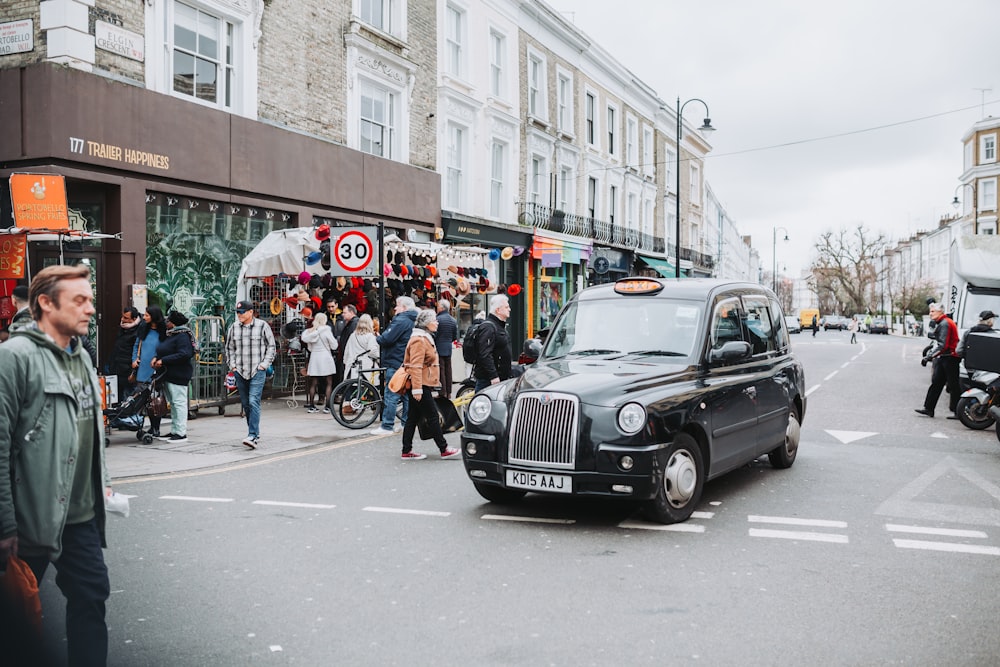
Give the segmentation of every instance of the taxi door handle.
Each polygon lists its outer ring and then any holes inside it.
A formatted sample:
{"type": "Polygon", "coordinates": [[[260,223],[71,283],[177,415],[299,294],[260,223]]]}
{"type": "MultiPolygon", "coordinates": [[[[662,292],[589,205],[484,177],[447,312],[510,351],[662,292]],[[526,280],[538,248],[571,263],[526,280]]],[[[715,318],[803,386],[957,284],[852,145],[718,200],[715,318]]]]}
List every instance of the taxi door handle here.
{"type": "Polygon", "coordinates": [[[743,392],[751,399],[755,399],[757,392],[756,387],[752,386],[746,388],[743,392]]]}

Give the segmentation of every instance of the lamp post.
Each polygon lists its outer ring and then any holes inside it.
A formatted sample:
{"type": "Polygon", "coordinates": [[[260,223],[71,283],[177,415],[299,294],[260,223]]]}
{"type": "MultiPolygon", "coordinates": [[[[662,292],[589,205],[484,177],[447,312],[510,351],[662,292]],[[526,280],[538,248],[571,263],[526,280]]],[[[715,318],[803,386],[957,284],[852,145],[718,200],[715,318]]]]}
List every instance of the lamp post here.
{"type": "Polygon", "coordinates": [[[709,133],[717,129],[711,126],[710,112],[707,105],[703,100],[693,97],[682,104],[678,96],[676,116],[677,123],[676,140],[676,167],[675,234],[675,278],[680,278],[680,243],[681,211],[680,172],[682,131],[683,127],[682,118],[683,109],[691,102],[699,102],[705,107],[706,117],[699,131],[703,133],[709,133]]]}
{"type": "Polygon", "coordinates": [[[961,204],[958,195],[959,190],[964,187],[968,187],[972,189],[973,203],[973,220],[974,226],[973,233],[978,234],[978,199],[976,186],[974,182],[972,183],[960,183],[955,189],[955,195],[952,201],[952,206],[957,210],[961,204]]]}
{"type": "Polygon", "coordinates": [[[785,227],[773,227],[773,232],[772,255],[773,261],[772,284],[772,289],[777,295],[777,271],[776,248],[777,232],[779,229],[785,232],[785,236],[783,240],[786,242],[789,241],[788,231],[785,227]]]}

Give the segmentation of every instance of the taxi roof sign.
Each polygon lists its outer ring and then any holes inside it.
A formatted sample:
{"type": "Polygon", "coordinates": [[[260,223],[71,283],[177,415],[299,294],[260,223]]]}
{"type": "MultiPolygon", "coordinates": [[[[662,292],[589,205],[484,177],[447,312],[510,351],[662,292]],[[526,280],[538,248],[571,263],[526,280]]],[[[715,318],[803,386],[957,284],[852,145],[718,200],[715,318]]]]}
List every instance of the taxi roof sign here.
{"type": "Polygon", "coordinates": [[[654,294],[660,292],[664,287],[663,283],[658,280],[649,278],[624,278],[616,281],[614,291],[619,294],[627,295],[654,294]]]}

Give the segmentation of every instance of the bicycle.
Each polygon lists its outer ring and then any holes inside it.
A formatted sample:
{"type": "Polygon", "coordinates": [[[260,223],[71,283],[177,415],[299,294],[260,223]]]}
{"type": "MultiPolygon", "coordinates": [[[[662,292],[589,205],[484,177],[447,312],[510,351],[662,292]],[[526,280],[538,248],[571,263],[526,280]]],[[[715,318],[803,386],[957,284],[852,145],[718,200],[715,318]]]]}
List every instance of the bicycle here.
{"type": "MultiPolygon", "coordinates": [[[[360,356],[351,366],[351,371],[358,370],[358,375],[342,382],[334,388],[328,401],[329,410],[338,423],[348,428],[361,429],[370,425],[382,416],[383,396],[381,388],[386,386],[386,367],[363,368],[364,356],[360,356]],[[364,377],[376,373],[379,377],[377,386],[364,377]]],[[[397,406],[397,415],[401,414],[402,400],[397,406]]]]}

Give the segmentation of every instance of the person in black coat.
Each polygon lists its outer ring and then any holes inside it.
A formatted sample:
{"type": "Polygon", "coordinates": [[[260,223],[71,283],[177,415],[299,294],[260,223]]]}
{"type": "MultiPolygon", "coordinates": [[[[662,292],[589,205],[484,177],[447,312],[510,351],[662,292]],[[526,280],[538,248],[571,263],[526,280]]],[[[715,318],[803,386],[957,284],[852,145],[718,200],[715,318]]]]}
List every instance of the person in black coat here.
{"type": "Polygon", "coordinates": [[[441,391],[443,396],[451,398],[453,377],[452,370],[452,359],[454,344],[458,339],[458,325],[454,317],[450,314],[451,302],[447,299],[440,299],[436,306],[438,326],[435,336],[435,344],[439,359],[440,367],[441,391]]]}
{"type": "Polygon", "coordinates": [[[490,312],[485,321],[479,326],[483,329],[477,333],[476,339],[478,354],[474,369],[476,392],[511,377],[512,359],[509,336],[505,326],[511,311],[508,297],[504,295],[496,295],[490,299],[490,312]]]}
{"type": "Polygon", "coordinates": [[[335,383],[339,383],[346,379],[344,363],[344,352],[347,346],[347,341],[354,332],[358,323],[357,309],[354,305],[350,304],[344,306],[342,313],[343,326],[338,335],[338,346],[335,356],[337,371],[335,383]]]}
{"type": "Polygon", "coordinates": [[[150,364],[159,372],[163,371],[171,414],[171,433],[157,436],[162,440],[178,443],[187,441],[188,387],[193,376],[194,340],[192,331],[186,326],[189,321],[187,317],[176,311],[172,311],[167,318],[166,334],[156,347],[156,356],[150,364]]]}
{"type": "Polygon", "coordinates": [[[132,372],[131,361],[136,337],[141,319],[138,310],[133,307],[128,307],[123,310],[118,335],[115,342],[109,366],[110,374],[117,376],[119,400],[123,400],[134,391],[136,385],[129,383],[128,378],[132,372]]]}

